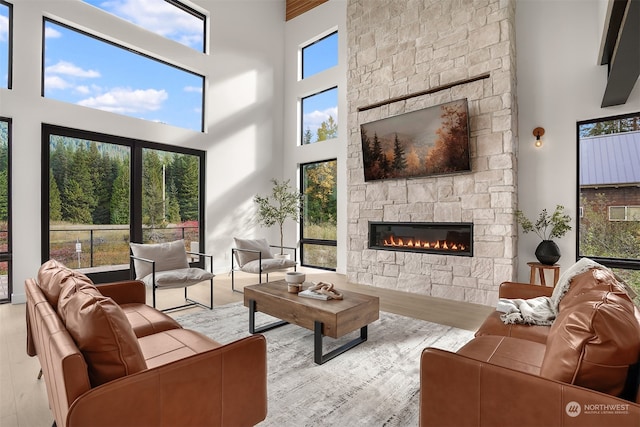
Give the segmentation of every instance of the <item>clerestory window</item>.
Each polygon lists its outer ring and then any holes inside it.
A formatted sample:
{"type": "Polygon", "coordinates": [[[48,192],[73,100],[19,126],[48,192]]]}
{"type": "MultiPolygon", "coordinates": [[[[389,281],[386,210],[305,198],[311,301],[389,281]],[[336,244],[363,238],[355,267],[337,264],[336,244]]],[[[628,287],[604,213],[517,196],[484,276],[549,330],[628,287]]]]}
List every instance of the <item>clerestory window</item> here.
{"type": "Polygon", "coordinates": [[[150,31],[201,52],[205,52],[206,16],[202,13],[180,1],[174,0],[82,0],[87,3],[150,31]]]}
{"type": "Polygon", "coordinates": [[[43,96],[61,101],[146,120],[163,123],[196,131],[203,132],[203,95],[204,77],[104,40],[48,19],[44,19],[44,45],[43,96]]]}

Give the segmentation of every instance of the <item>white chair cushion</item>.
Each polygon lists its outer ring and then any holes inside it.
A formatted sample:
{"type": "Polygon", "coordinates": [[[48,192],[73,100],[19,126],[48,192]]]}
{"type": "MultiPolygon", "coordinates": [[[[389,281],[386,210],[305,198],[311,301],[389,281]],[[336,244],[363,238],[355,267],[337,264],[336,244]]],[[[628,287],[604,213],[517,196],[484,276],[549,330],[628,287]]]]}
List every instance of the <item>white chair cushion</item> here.
{"type": "MultiPolygon", "coordinates": [[[[244,239],[234,238],[235,247],[238,249],[244,249],[260,251],[263,260],[273,258],[269,245],[266,239],[244,239]]],[[[258,260],[260,255],[256,252],[235,251],[236,260],[241,268],[246,264],[254,260],[258,260]]]]}
{"type": "MultiPolygon", "coordinates": [[[[189,265],[186,252],[184,240],[181,239],[176,241],[156,244],[146,244],[130,243],[131,249],[134,256],[155,261],[156,273],[162,271],[189,268],[189,265]]],[[[152,273],[152,264],[144,261],[134,260],[135,271],[137,280],[143,278],[152,273]]]]}
{"type": "MultiPolygon", "coordinates": [[[[180,288],[196,284],[206,280],[209,280],[215,276],[208,271],[198,268],[183,268],[169,271],[156,272],[155,276],[156,280],[156,285],[160,288],[180,288]]],[[[150,274],[142,279],[148,286],[153,286],[153,274],[150,274]]]]}
{"type": "MultiPolygon", "coordinates": [[[[275,271],[283,270],[295,266],[296,262],[292,260],[288,259],[284,259],[270,258],[266,259],[262,258],[262,273],[269,273],[275,271]]],[[[247,273],[260,274],[260,260],[255,260],[247,263],[242,267],[242,271],[247,273]]]]}

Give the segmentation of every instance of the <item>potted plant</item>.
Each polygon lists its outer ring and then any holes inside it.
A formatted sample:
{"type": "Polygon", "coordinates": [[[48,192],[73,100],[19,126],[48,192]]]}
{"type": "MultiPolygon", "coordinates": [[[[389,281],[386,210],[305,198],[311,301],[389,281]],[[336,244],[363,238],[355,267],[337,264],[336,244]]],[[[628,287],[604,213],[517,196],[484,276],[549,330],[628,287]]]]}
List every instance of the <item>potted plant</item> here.
{"type": "Polygon", "coordinates": [[[280,256],[284,256],[283,244],[284,238],[283,227],[285,220],[290,219],[299,222],[302,205],[302,195],[294,189],[290,187],[289,180],[280,182],[276,179],[272,179],[273,186],[271,194],[265,197],[257,195],[254,197],[254,201],[258,206],[256,217],[258,224],[268,227],[278,223],[280,232],[280,256]]]}
{"type": "Polygon", "coordinates": [[[521,225],[524,234],[533,231],[542,239],[535,252],[536,257],[540,263],[548,265],[553,265],[559,260],[561,255],[559,247],[552,239],[559,238],[563,236],[572,229],[570,224],[571,220],[570,216],[564,213],[564,207],[561,205],[557,205],[553,213],[549,215],[546,208],[541,211],[535,223],[530,220],[519,210],[516,211],[516,220],[521,225]]]}

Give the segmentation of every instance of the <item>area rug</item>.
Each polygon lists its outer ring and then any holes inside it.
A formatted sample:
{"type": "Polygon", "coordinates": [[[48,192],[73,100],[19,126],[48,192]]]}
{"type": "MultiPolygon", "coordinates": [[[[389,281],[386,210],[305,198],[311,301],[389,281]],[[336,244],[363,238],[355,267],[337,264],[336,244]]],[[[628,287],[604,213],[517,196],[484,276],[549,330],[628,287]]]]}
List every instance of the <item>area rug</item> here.
{"type": "MultiPolygon", "coordinates": [[[[455,351],[473,337],[473,332],[380,311],[380,319],[368,326],[368,341],[321,365],[313,363],[313,331],[289,324],[263,333],[267,341],[268,393],[268,416],[259,426],[297,427],[302,426],[418,426],[419,412],[420,354],[425,347],[433,347],[455,351]]],[[[248,331],[248,309],[239,302],[204,311],[177,317],[177,321],[186,328],[198,331],[223,344],[250,335],[248,331]]],[[[324,353],[358,336],[359,331],[337,340],[325,338],[324,353]]],[[[262,313],[256,313],[256,326],[278,320],[262,313]]]]}

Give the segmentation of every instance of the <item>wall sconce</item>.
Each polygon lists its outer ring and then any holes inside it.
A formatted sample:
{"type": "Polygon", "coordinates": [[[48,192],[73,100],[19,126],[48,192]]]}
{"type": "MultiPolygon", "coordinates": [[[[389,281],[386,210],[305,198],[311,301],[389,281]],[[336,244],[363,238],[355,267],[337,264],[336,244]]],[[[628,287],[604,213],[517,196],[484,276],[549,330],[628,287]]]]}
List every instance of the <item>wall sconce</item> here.
{"type": "Polygon", "coordinates": [[[542,137],[545,133],[545,129],[541,127],[537,127],[533,130],[533,134],[536,138],[534,145],[538,148],[542,146],[543,145],[543,141],[541,139],[541,135],[542,137]]]}

